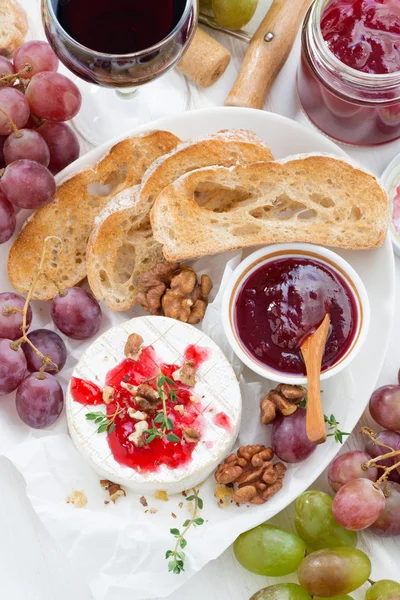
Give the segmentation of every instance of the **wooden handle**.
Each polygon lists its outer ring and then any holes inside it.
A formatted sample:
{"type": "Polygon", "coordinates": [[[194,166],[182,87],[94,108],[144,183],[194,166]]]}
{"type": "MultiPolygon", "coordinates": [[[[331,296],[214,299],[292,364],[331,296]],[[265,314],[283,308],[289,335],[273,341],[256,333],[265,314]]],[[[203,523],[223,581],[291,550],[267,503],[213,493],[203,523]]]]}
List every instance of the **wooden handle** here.
{"type": "Polygon", "coordinates": [[[308,383],[308,393],[306,423],[306,427],[307,435],[310,441],[319,444],[324,443],[327,437],[323,411],[322,407],[320,389],[320,375],[323,355],[330,325],[330,318],[328,313],[322,323],[315,333],[307,338],[300,348],[303,356],[306,367],[308,383]]]}
{"type": "Polygon", "coordinates": [[[311,5],[311,0],[275,0],[253,37],[237,79],[225,102],[225,106],[236,106],[262,109],[269,90],[275,78],[286,61],[294,42],[300,25],[307,9],[311,5]]]}
{"type": "Polygon", "coordinates": [[[218,80],[225,71],[231,59],[231,54],[227,49],[201,29],[198,28],[190,45],[186,52],[178,64],[178,67],[186,76],[200,87],[205,88],[210,86],[218,80]]]}

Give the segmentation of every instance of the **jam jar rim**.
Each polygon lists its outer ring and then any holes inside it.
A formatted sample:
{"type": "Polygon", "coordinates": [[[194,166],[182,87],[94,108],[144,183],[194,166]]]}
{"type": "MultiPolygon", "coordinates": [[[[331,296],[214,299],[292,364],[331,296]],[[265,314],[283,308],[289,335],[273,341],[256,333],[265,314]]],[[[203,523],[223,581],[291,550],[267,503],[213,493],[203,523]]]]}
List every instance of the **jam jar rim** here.
{"type": "Polygon", "coordinates": [[[350,98],[359,103],[367,105],[374,104],[390,105],[398,102],[400,98],[400,70],[392,73],[381,74],[367,73],[357,70],[347,65],[337,58],[323,38],[321,26],[322,12],[329,0],[314,0],[307,13],[303,24],[302,35],[302,47],[307,60],[316,77],[335,94],[345,99],[350,98]],[[381,98],[379,94],[390,91],[397,92],[396,96],[389,98],[381,98]],[[369,93],[370,97],[362,96],[362,93],[369,93]],[[334,83],[347,86],[343,89],[334,83]]]}

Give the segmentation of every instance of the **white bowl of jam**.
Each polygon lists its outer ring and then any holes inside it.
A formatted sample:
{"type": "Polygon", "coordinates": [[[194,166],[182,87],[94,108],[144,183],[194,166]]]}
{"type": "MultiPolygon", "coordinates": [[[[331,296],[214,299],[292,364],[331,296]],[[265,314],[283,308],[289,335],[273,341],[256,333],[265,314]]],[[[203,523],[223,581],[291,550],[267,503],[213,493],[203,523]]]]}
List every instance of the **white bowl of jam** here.
{"type": "Polygon", "coordinates": [[[278,244],[263,248],[251,254],[234,271],[225,291],[223,301],[223,323],[227,338],[236,355],[252,370],[262,376],[277,382],[295,384],[303,384],[307,382],[305,367],[300,348],[304,340],[318,328],[326,314],[330,314],[331,323],[321,367],[321,381],[343,371],[355,357],[361,348],[367,336],[370,320],[370,310],[367,292],[360,278],[351,266],[340,256],[328,249],[310,244],[278,244]]]}

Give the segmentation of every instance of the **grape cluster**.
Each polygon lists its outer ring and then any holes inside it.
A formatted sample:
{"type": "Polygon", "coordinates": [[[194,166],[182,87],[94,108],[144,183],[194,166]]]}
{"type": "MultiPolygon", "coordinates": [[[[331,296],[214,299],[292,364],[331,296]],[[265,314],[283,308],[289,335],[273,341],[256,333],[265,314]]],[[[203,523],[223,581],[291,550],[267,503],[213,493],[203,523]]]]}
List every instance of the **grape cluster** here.
{"type": "Polygon", "coordinates": [[[334,459],[329,468],[328,475],[329,484],[336,494],[333,504],[333,512],[338,522],[347,529],[356,531],[369,528],[378,535],[386,537],[400,534],[400,385],[382,386],[372,394],[369,405],[371,415],[378,424],[386,428],[378,433],[366,428],[362,430],[369,438],[364,451],[347,452],[334,459]]]}
{"type": "Polygon", "coordinates": [[[36,209],[49,203],[54,199],[56,190],[55,175],[79,157],[79,143],[74,131],[64,122],[73,118],[79,111],[82,99],[78,88],[71,80],[57,72],[59,61],[48,43],[41,41],[30,41],[21,46],[16,52],[12,62],[0,56],[0,167],[1,171],[0,190],[0,244],[9,240],[15,232],[16,224],[15,212],[19,209],[36,209]]]}
{"type": "MultiPolygon", "coordinates": [[[[368,581],[371,574],[371,562],[365,553],[356,548],[357,542],[357,533],[343,528],[337,521],[333,513],[333,500],[329,495],[317,490],[304,492],[295,502],[295,527],[297,534],[268,524],[263,524],[240,535],[234,543],[234,554],[241,565],[250,571],[260,575],[276,577],[289,575],[297,571],[297,575],[300,585],[292,583],[280,583],[260,590],[249,600],[320,600],[325,597],[334,600],[354,600],[349,594],[368,581]]],[[[365,596],[365,600],[393,600],[400,597],[400,584],[390,580],[382,580],[372,584],[365,596]]]]}
{"type": "MultiPolygon", "coordinates": [[[[63,404],[63,392],[60,384],[54,375],[61,371],[67,361],[67,350],[64,342],[58,334],[50,330],[40,329],[27,334],[32,322],[33,313],[29,302],[30,296],[41,272],[39,268],[39,272],[26,299],[17,294],[8,292],[0,294],[0,396],[16,391],[16,409],[22,421],[30,427],[38,429],[47,427],[54,423],[62,412],[63,404]]],[[[102,317],[100,305],[91,293],[81,288],[71,288],[60,291],[52,303],[51,313],[55,325],[63,333],[72,339],[83,340],[95,335],[99,329],[102,317]]]]}

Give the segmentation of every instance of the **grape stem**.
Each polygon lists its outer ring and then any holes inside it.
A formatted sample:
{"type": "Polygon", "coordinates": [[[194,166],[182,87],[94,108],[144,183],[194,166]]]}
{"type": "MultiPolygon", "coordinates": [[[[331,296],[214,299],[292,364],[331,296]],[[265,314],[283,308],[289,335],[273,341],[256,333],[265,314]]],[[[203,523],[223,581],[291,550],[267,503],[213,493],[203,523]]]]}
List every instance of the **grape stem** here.
{"type": "Polygon", "coordinates": [[[372,467],[377,467],[385,470],[384,472],[373,485],[378,489],[380,489],[380,485],[384,484],[384,489],[383,491],[386,497],[390,496],[390,493],[386,486],[388,477],[391,472],[400,467],[400,462],[396,463],[389,467],[385,467],[376,463],[389,458],[400,457],[400,450],[396,450],[388,445],[377,441],[378,434],[368,427],[362,427],[361,432],[369,437],[375,445],[384,447],[390,450],[390,452],[380,455],[366,462],[362,463],[361,467],[365,471],[372,467]]]}
{"type": "Polygon", "coordinates": [[[21,138],[23,134],[21,132],[17,127],[16,125],[7,112],[0,108],[0,112],[7,118],[12,128],[16,138],[21,138]]]}
{"type": "Polygon", "coordinates": [[[44,379],[45,377],[44,372],[47,367],[56,372],[58,371],[58,367],[49,356],[44,355],[30,340],[27,335],[27,317],[30,301],[34,290],[43,271],[47,246],[48,242],[53,239],[57,240],[58,242],[62,243],[61,239],[56,236],[47,236],[44,241],[42,253],[37,273],[29,289],[23,309],[13,308],[9,308],[10,312],[22,312],[23,320],[21,329],[22,331],[22,337],[18,340],[11,343],[11,348],[16,351],[23,343],[27,343],[42,360],[43,364],[37,377],[39,379],[44,379]]]}
{"type": "Polygon", "coordinates": [[[31,71],[33,67],[28,62],[19,72],[15,73],[8,74],[1,77],[0,78],[0,83],[4,83],[8,84],[9,83],[13,84],[17,79],[21,79],[23,76],[31,71]]]}

